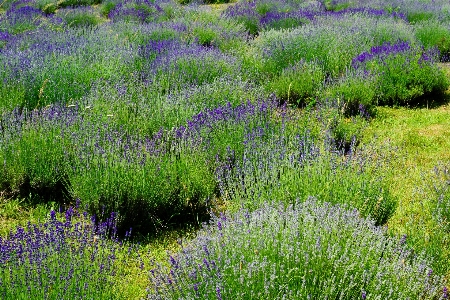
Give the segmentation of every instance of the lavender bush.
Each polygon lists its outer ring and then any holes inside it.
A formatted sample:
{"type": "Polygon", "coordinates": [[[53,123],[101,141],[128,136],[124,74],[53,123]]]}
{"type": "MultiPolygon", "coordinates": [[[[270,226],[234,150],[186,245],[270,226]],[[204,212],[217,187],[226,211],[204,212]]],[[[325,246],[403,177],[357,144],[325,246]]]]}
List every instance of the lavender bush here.
{"type": "Polygon", "coordinates": [[[95,11],[90,7],[84,7],[80,8],[71,8],[59,9],[55,16],[60,18],[70,27],[84,27],[95,26],[101,23],[102,21],[95,11]]]}
{"type": "Polygon", "coordinates": [[[108,18],[115,22],[119,21],[136,22],[152,22],[163,14],[163,10],[155,1],[141,0],[130,0],[128,1],[121,1],[111,9],[108,15],[108,18]]]}
{"type": "Polygon", "coordinates": [[[149,52],[157,52],[156,58],[151,63],[148,68],[144,68],[143,77],[153,81],[163,94],[185,88],[192,85],[199,85],[210,82],[219,77],[238,75],[240,70],[240,62],[235,56],[222,53],[219,49],[205,47],[194,44],[186,44],[173,41],[169,41],[165,44],[160,42],[148,44],[149,52]]]}
{"type": "Polygon", "coordinates": [[[403,105],[422,96],[433,93],[437,93],[445,91],[449,84],[445,75],[442,71],[435,63],[439,58],[439,54],[433,49],[427,51],[423,51],[409,44],[408,42],[401,41],[394,44],[386,42],[379,46],[372,47],[370,51],[366,51],[361,53],[352,60],[352,66],[356,69],[361,69],[376,76],[378,97],[378,104],[403,105]]]}
{"type": "MultiPolygon", "coordinates": [[[[70,101],[79,100],[88,92],[92,84],[100,78],[115,80],[129,76],[137,54],[132,52],[130,44],[121,45],[116,43],[114,37],[110,36],[108,27],[86,32],[82,29],[73,29],[66,32],[60,32],[56,33],[50,30],[37,31],[7,44],[5,48],[0,52],[0,63],[2,67],[0,71],[0,85],[2,90],[6,92],[10,90],[16,97],[15,101],[17,106],[31,109],[58,102],[66,103],[70,101]]],[[[8,95],[3,93],[0,97],[0,108],[11,108],[8,95]]]]}
{"type": "Polygon", "coordinates": [[[406,41],[414,42],[414,35],[412,29],[405,24],[388,18],[379,18],[364,14],[353,14],[333,16],[323,16],[311,23],[298,28],[287,30],[271,30],[260,34],[251,44],[253,50],[251,54],[259,61],[262,74],[269,77],[280,74],[282,70],[302,60],[319,64],[326,75],[332,79],[341,77],[350,66],[353,58],[366,49],[384,42],[395,42],[400,38],[406,41]]]}
{"type": "Polygon", "coordinates": [[[280,75],[266,84],[268,91],[273,92],[282,101],[299,106],[315,101],[324,83],[325,78],[324,73],[320,65],[313,62],[308,62],[301,60],[299,62],[292,66],[283,69],[280,75]]]}
{"type": "Polygon", "coordinates": [[[41,19],[43,15],[42,11],[34,7],[32,1],[18,1],[11,5],[3,16],[3,14],[0,15],[0,28],[4,27],[7,28],[10,33],[17,34],[31,30],[35,29],[39,26],[41,19]]]}
{"type": "MultiPolygon", "coordinates": [[[[344,135],[352,131],[339,123],[343,120],[336,120],[335,116],[330,116],[326,122],[333,135],[326,139],[322,147],[318,138],[310,132],[309,125],[299,126],[293,129],[278,127],[257,127],[247,131],[245,137],[243,155],[237,155],[232,150],[220,163],[216,173],[222,199],[238,207],[244,206],[250,209],[255,209],[262,203],[271,199],[278,199],[286,203],[291,203],[297,199],[304,200],[311,196],[317,197],[318,200],[335,204],[344,203],[358,209],[362,216],[371,218],[379,225],[385,224],[395,211],[397,201],[391,194],[386,183],[382,178],[382,171],[373,167],[375,163],[355,153],[356,134],[349,138],[344,135]],[[349,139],[350,146],[343,143],[345,138],[349,139]],[[343,160],[342,155],[347,150],[347,155],[343,160]]],[[[307,118],[304,124],[315,122],[313,118],[307,118]]]]}
{"type": "Polygon", "coordinates": [[[120,297],[115,291],[113,284],[113,277],[120,276],[116,263],[117,257],[124,246],[116,241],[115,213],[103,222],[98,222],[95,216],[90,217],[87,213],[79,213],[77,209],[71,207],[61,216],[51,209],[49,218],[36,224],[29,223],[26,228],[18,227],[15,232],[11,232],[7,237],[0,238],[0,297],[7,299],[108,299],[120,297]]]}
{"type": "Polygon", "coordinates": [[[98,115],[95,109],[91,112],[79,107],[53,106],[47,109],[30,113],[16,111],[9,116],[5,116],[4,125],[1,129],[1,158],[4,163],[0,169],[3,187],[12,195],[20,194],[22,190],[37,193],[50,190],[55,186],[64,186],[71,198],[80,198],[92,211],[97,212],[104,206],[109,210],[114,210],[120,213],[120,226],[143,224],[149,217],[167,220],[184,211],[184,215],[201,213],[208,204],[208,198],[213,197],[216,185],[214,175],[214,157],[217,153],[224,152],[226,147],[240,148],[244,126],[250,128],[270,123],[269,118],[274,106],[273,101],[262,101],[253,103],[249,102],[234,106],[230,103],[207,109],[194,115],[180,126],[169,128],[160,128],[157,132],[135,131],[131,128],[125,128],[115,123],[113,115],[98,115]]]}
{"type": "Polygon", "coordinates": [[[439,57],[440,61],[446,61],[450,60],[450,27],[446,23],[433,20],[428,20],[430,21],[421,22],[415,25],[415,31],[417,37],[423,45],[426,50],[429,50],[435,47],[439,50],[439,57]]]}
{"type": "Polygon", "coordinates": [[[443,278],[434,274],[425,257],[410,250],[403,242],[387,237],[383,228],[374,226],[372,221],[360,218],[358,210],[350,210],[345,206],[322,205],[312,198],[304,202],[295,202],[291,205],[265,204],[254,212],[243,210],[231,215],[213,216],[211,222],[198,233],[195,239],[184,245],[183,250],[169,257],[168,267],[156,265],[150,273],[151,284],[148,289],[148,299],[249,299],[253,298],[280,299],[322,299],[329,298],[360,299],[445,299],[448,295],[443,278]]]}

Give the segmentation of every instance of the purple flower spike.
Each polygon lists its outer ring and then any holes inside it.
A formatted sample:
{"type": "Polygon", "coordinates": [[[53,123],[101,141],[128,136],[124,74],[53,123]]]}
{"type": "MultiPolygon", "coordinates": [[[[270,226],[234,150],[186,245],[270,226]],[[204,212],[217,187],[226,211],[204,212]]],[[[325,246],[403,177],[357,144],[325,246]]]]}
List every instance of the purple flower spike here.
{"type": "Polygon", "coordinates": [[[50,214],[51,220],[55,221],[56,219],[56,212],[53,210],[51,210],[50,214]]]}
{"type": "Polygon", "coordinates": [[[220,300],[222,300],[221,292],[219,287],[217,287],[216,290],[217,299],[220,300]]]}

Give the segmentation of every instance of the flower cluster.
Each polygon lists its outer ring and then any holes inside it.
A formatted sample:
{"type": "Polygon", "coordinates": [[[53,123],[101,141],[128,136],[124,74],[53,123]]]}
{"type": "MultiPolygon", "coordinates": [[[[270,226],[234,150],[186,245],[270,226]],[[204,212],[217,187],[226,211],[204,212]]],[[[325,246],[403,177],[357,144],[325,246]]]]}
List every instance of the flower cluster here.
{"type": "Polygon", "coordinates": [[[390,42],[386,42],[379,46],[373,46],[370,51],[363,52],[354,58],[352,60],[352,68],[357,69],[362,65],[367,62],[375,58],[382,59],[386,57],[391,55],[391,56],[403,53],[411,50],[411,45],[406,41],[399,41],[398,43],[392,44],[390,42]]]}

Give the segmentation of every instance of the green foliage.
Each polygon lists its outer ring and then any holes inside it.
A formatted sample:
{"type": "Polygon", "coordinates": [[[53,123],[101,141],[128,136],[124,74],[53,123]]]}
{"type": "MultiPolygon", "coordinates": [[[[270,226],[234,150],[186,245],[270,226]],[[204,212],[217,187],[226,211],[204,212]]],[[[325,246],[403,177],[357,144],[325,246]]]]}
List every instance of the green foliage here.
{"type": "Polygon", "coordinates": [[[436,20],[421,21],[414,25],[416,36],[420,42],[424,45],[425,49],[430,49],[434,47],[437,47],[440,53],[440,59],[448,59],[450,54],[450,29],[447,25],[436,20]]]}
{"type": "Polygon", "coordinates": [[[407,14],[407,18],[409,22],[413,24],[415,23],[432,20],[436,17],[435,16],[433,13],[434,12],[420,11],[412,11],[407,14]]]}
{"type": "Polygon", "coordinates": [[[296,199],[304,200],[310,196],[316,196],[318,200],[335,204],[344,203],[359,210],[362,216],[373,218],[378,225],[385,224],[395,211],[397,204],[397,198],[389,191],[388,182],[382,177],[386,169],[377,169],[375,161],[354,154],[358,130],[364,126],[364,121],[360,119],[353,124],[338,124],[344,120],[337,121],[335,114],[332,110],[330,114],[324,112],[320,119],[327,122],[326,126],[335,135],[328,138],[325,147],[338,150],[334,153],[322,152],[318,147],[316,138],[309,134],[308,126],[311,122],[304,122],[305,127],[301,128],[300,123],[294,131],[288,134],[281,132],[282,128],[272,128],[273,132],[269,132],[262,136],[246,142],[243,158],[237,161],[235,169],[219,174],[219,182],[223,182],[221,192],[223,198],[238,207],[243,206],[254,209],[263,202],[272,199],[279,199],[283,202],[290,203],[296,199]],[[344,145],[336,145],[339,137],[351,139],[349,149],[344,149],[344,145]],[[349,153],[348,157],[341,157],[342,153],[349,153]]]}
{"type": "Polygon", "coordinates": [[[108,17],[109,13],[115,8],[117,4],[115,2],[111,1],[106,1],[102,3],[100,10],[102,16],[104,17],[108,17]]]}
{"type": "Polygon", "coordinates": [[[423,54],[419,52],[413,52],[408,55],[396,55],[388,57],[383,63],[374,63],[369,66],[369,70],[377,75],[377,83],[378,103],[382,105],[384,104],[397,105],[407,105],[411,101],[428,94],[444,92],[448,88],[449,84],[448,80],[444,73],[438,66],[423,59],[423,54]]]}
{"type": "Polygon", "coordinates": [[[371,76],[366,76],[348,73],[349,74],[336,83],[327,85],[323,93],[323,97],[333,99],[337,99],[339,107],[341,106],[345,116],[354,116],[360,114],[360,106],[362,105],[368,114],[372,115],[377,100],[376,83],[375,78],[371,76]]]}
{"type": "Polygon", "coordinates": [[[293,66],[288,67],[282,70],[281,74],[273,79],[268,81],[266,85],[266,90],[269,92],[274,92],[277,97],[283,102],[300,106],[307,104],[314,101],[322,87],[325,78],[324,73],[318,64],[311,62],[300,61],[293,66]]]}
{"type": "MultiPolygon", "coordinates": [[[[368,116],[360,116],[360,115],[350,118],[343,118],[343,114],[338,114],[335,118],[331,123],[329,127],[332,139],[334,140],[334,143],[338,149],[342,149],[346,154],[350,151],[354,151],[359,144],[362,137],[362,133],[364,129],[367,125],[367,121],[364,117],[368,116]]],[[[366,111],[359,113],[362,115],[367,112],[366,111]]],[[[364,110],[363,106],[360,110],[364,110]]]]}
{"type": "MultiPolygon", "coordinates": [[[[53,187],[60,185],[64,177],[64,170],[63,166],[64,158],[64,146],[58,134],[51,128],[42,127],[24,131],[20,139],[11,142],[1,148],[3,161],[8,167],[3,169],[2,177],[5,181],[3,182],[13,194],[19,194],[25,192],[45,193],[51,191],[53,187]]],[[[47,197],[50,195],[42,195],[47,197]]]]}
{"type": "Polygon", "coordinates": [[[88,27],[88,26],[92,27],[97,25],[101,23],[102,21],[100,18],[91,11],[71,11],[63,14],[63,18],[70,28],[71,27],[88,27]]]}
{"type": "Polygon", "coordinates": [[[352,59],[360,53],[385,42],[395,42],[400,38],[407,41],[415,41],[412,29],[403,23],[396,22],[395,20],[387,19],[382,22],[375,18],[362,15],[349,15],[344,19],[340,18],[322,17],[311,23],[298,28],[287,30],[272,30],[261,32],[259,36],[250,43],[256,60],[260,60],[262,73],[271,75],[280,74],[282,70],[302,60],[315,62],[319,64],[327,77],[331,79],[337,80],[344,76],[352,63],[352,59]]]}
{"type": "Polygon", "coordinates": [[[217,38],[217,34],[213,29],[202,27],[204,26],[199,26],[195,28],[194,27],[193,33],[196,38],[197,39],[199,44],[205,46],[209,46],[213,45],[214,40],[217,38]]]}
{"type": "Polygon", "coordinates": [[[214,178],[208,168],[207,163],[199,152],[183,151],[179,153],[171,153],[160,158],[148,160],[142,165],[137,163],[129,163],[118,157],[111,155],[106,159],[96,158],[85,166],[77,165],[67,177],[71,185],[70,193],[72,197],[83,199],[83,204],[87,204],[92,211],[101,211],[103,206],[108,210],[120,212],[120,228],[132,227],[139,232],[149,232],[159,228],[160,224],[155,222],[170,222],[172,218],[182,215],[178,219],[184,222],[195,217],[204,210],[207,205],[206,201],[213,193],[215,186],[214,178]]]}

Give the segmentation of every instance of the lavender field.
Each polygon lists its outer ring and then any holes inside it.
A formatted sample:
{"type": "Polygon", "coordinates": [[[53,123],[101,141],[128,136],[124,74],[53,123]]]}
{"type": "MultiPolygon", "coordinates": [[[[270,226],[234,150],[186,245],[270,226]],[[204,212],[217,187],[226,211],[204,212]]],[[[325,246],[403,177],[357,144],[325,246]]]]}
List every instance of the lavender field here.
{"type": "Polygon", "coordinates": [[[0,0],[0,299],[449,299],[450,281],[450,3],[444,0],[309,1],[301,0],[222,1],[218,0],[0,0]]]}

